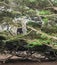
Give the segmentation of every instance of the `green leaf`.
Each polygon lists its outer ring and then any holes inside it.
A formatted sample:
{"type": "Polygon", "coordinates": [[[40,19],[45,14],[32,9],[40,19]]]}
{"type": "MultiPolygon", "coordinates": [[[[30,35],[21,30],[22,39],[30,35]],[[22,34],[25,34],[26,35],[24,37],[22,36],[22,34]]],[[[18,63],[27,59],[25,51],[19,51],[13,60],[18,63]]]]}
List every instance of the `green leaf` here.
{"type": "Polygon", "coordinates": [[[35,2],[37,0],[28,0],[31,2],[35,2]]]}

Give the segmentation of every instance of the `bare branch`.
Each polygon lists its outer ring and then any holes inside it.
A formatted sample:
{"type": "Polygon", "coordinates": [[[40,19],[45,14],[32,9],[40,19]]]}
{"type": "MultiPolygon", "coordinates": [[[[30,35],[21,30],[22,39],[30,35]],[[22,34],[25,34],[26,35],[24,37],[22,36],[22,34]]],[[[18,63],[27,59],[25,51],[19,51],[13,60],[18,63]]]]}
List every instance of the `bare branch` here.
{"type": "Polygon", "coordinates": [[[50,0],[47,0],[51,6],[52,7],[54,7],[50,0]]]}
{"type": "Polygon", "coordinates": [[[57,16],[57,14],[52,14],[48,15],[38,15],[41,16],[46,17],[57,16]]]}
{"type": "Polygon", "coordinates": [[[2,4],[8,7],[10,6],[4,2],[0,2],[0,4],[2,4]]]}
{"type": "Polygon", "coordinates": [[[51,39],[57,40],[57,37],[52,36],[45,33],[39,30],[36,30],[35,28],[27,26],[27,27],[31,29],[39,34],[46,34],[44,35],[51,39]]]}

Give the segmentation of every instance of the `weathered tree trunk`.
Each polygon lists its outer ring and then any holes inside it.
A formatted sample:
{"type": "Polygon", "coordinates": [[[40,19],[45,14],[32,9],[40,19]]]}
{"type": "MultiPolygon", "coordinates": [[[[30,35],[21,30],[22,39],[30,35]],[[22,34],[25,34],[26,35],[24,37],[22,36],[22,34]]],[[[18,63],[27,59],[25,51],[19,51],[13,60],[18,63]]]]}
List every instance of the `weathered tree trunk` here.
{"type": "Polygon", "coordinates": [[[24,20],[23,18],[21,22],[22,26],[22,30],[24,35],[27,34],[26,22],[25,18],[24,20]]]}
{"type": "Polygon", "coordinates": [[[7,22],[7,31],[9,31],[9,24],[7,22]]]}

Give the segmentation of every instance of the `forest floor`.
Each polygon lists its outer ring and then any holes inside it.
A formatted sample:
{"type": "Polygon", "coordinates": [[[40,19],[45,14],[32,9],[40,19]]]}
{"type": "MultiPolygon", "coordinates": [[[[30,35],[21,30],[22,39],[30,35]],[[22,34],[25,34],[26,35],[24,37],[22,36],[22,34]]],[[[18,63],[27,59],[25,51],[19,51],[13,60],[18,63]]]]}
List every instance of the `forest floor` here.
{"type": "MultiPolygon", "coordinates": [[[[0,64],[1,65],[57,65],[57,61],[45,61],[39,62],[26,59],[27,60],[18,59],[14,59],[12,60],[13,59],[9,60],[5,63],[4,64],[0,64]]],[[[3,56],[4,57],[0,56],[0,59],[3,58],[5,57],[3,56]]],[[[16,58],[16,57],[15,56],[15,58],[16,58]]]]}
{"type": "Polygon", "coordinates": [[[33,62],[28,60],[29,61],[25,60],[26,61],[19,60],[21,61],[12,61],[4,64],[0,64],[1,65],[57,65],[57,62],[55,61],[42,62],[41,63],[37,62],[33,62]]]}

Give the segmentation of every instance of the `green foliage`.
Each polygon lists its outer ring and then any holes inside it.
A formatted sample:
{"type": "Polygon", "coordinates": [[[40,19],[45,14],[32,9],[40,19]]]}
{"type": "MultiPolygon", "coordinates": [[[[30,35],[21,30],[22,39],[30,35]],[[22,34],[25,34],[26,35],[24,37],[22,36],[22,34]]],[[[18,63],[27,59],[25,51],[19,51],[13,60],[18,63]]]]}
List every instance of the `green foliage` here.
{"type": "Polygon", "coordinates": [[[29,44],[29,46],[33,47],[36,46],[41,46],[42,45],[40,40],[33,40],[35,41],[30,41],[29,44]]]}
{"type": "Polygon", "coordinates": [[[35,2],[37,0],[28,0],[31,2],[35,2]]]}
{"type": "Polygon", "coordinates": [[[49,38],[48,40],[44,40],[43,43],[44,44],[52,44],[52,42],[49,38]]]}
{"type": "Polygon", "coordinates": [[[49,21],[48,18],[44,18],[43,21],[45,23],[47,23],[49,21]]]}
{"type": "Polygon", "coordinates": [[[36,15],[36,11],[32,9],[29,9],[26,13],[30,16],[35,16],[36,15]]]}
{"type": "Polygon", "coordinates": [[[52,13],[51,11],[46,10],[43,10],[39,11],[39,14],[42,15],[48,15],[52,13]]]}
{"type": "Polygon", "coordinates": [[[11,39],[9,38],[14,37],[7,31],[2,31],[4,32],[0,32],[0,35],[5,37],[7,39],[11,39]]]}
{"type": "Polygon", "coordinates": [[[37,39],[29,41],[30,48],[31,47],[38,46],[42,46],[44,44],[51,44],[52,43],[50,39],[44,40],[40,39],[37,39]]]}
{"type": "Polygon", "coordinates": [[[27,25],[34,27],[38,27],[39,24],[36,22],[28,22],[27,25]]]}
{"type": "Polygon", "coordinates": [[[52,2],[56,7],[57,5],[57,0],[52,0],[52,2]]]}
{"type": "Polygon", "coordinates": [[[57,31],[57,26],[50,26],[50,27],[46,25],[44,25],[42,29],[42,31],[43,31],[50,34],[52,33],[56,33],[57,31]]]}
{"type": "Polygon", "coordinates": [[[42,34],[41,37],[41,39],[47,39],[47,36],[44,34],[42,34]]]}
{"type": "MultiPolygon", "coordinates": [[[[0,0],[1,3],[2,1],[7,5],[1,4],[3,5],[0,4],[2,6],[5,6],[5,11],[0,11],[0,23],[7,22],[5,23],[11,24],[13,25],[12,19],[13,21],[14,17],[18,17],[17,18],[24,15],[34,16],[43,15],[48,15],[53,14],[53,12],[49,10],[45,10],[41,8],[45,8],[50,6],[50,5],[47,0],[0,0]],[[9,12],[8,13],[7,9],[11,8],[12,8],[13,11],[9,12]]],[[[43,44],[49,44],[53,42],[51,40],[47,38],[48,37],[44,35],[46,34],[39,35],[41,34],[37,34],[35,33],[37,32],[33,31],[28,35],[29,39],[33,39],[29,42],[27,43],[30,44],[33,46],[37,45],[35,46],[41,46],[43,44]],[[37,40],[34,40],[35,39],[37,40]]],[[[3,48],[2,44],[6,43],[10,44],[8,43],[12,43],[14,46],[16,44],[18,47],[18,44],[22,42],[19,42],[19,38],[25,38],[21,36],[23,35],[20,35],[15,37],[11,36],[9,32],[5,31],[4,32],[0,32],[0,36],[1,34],[0,39],[1,37],[0,42],[0,45],[1,43],[0,48],[2,46],[3,48]],[[5,37],[6,39],[7,40],[3,40],[5,37]],[[1,38],[2,40],[1,42],[1,38]]],[[[44,23],[43,31],[49,33],[57,33],[57,25],[56,27],[54,23],[54,25],[50,25],[50,28],[48,25],[48,21],[52,19],[53,21],[53,18],[51,17],[47,18],[49,17],[44,17],[43,20],[45,24],[44,23]]],[[[35,27],[33,28],[38,28],[38,24],[34,22],[31,22],[31,21],[27,24],[30,26],[35,27]]],[[[55,5],[57,5],[57,0],[54,0],[53,3],[55,5]]],[[[27,40],[27,35],[26,38],[27,40]]]]}

